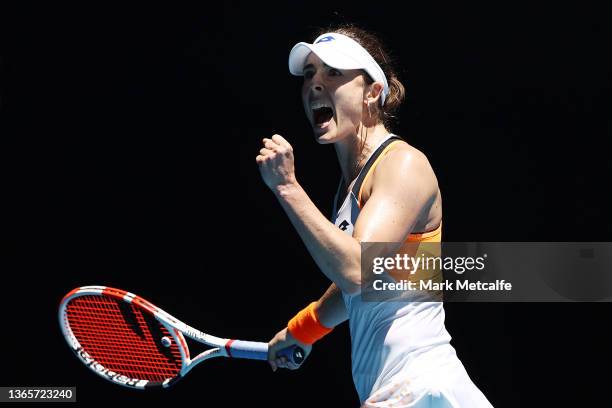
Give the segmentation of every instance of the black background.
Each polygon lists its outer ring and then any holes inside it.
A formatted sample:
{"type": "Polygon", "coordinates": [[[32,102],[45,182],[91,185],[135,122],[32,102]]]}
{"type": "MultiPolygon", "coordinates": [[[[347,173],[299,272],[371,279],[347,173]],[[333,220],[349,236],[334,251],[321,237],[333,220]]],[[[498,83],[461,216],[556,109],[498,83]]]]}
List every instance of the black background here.
{"type": "MultiPolygon", "coordinates": [[[[197,328],[219,336],[264,341],[272,337],[294,313],[321,294],[327,284],[260,177],[254,160],[263,137],[281,133],[295,147],[297,178],[321,210],[328,215],[339,176],[333,147],[316,145],[300,105],[300,80],[287,73],[288,50],[298,41],[312,41],[315,28],[349,20],[379,34],[395,56],[407,94],[395,132],[426,153],[435,170],[444,199],[444,236],[446,241],[609,241],[611,231],[608,141],[611,135],[611,81],[610,26],[602,10],[570,7],[540,8],[509,3],[481,8],[377,4],[297,2],[275,5],[231,2],[221,10],[142,6],[138,9],[33,7],[1,10],[1,139],[3,222],[2,243],[3,353],[0,385],[76,385],[81,404],[194,402],[206,406],[358,406],[350,374],[350,341],[346,324],[319,342],[301,371],[273,373],[264,362],[216,360],[197,368],[172,390],[144,394],[122,389],[95,377],[72,356],[61,335],[56,320],[57,305],[64,293],[76,286],[99,284],[132,290],[197,328]]],[[[609,304],[446,304],[447,326],[459,356],[474,381],[496,407],[565,406],[607,401],[605,384],[610,363],[609,304]]]]}

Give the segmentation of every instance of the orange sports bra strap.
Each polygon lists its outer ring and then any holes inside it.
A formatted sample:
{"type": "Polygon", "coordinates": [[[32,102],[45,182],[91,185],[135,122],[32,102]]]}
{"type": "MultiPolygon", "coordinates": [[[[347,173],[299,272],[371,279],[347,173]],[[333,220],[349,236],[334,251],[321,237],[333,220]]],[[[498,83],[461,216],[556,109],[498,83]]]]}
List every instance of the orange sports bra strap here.
{"type": "MultiPolygon", "coordinates": [[[[403,141],[400,137],[393,135],[382,144],[372,155],[366,164],[359,178],[354,185],[352,190],[357,199],[358,206],[361,208],[361,202],[362,190],[368,179],[379,162],[388,152],[400,145],[396,142],[403,141]]],[[[407,241],[414,242],[441,242],[442,230],[442,221],[435,230],[419,233],[412,233],[407,236],[407,241]]]]}
{"type": "Polygon", "coordinates": [[[391,148],[396,142],[404,140],[398,136],[393,135],[381,144],[368,160],[361,172],[358,178],[352,187],[352,191],[356,198],[359,206],[361,209],[361,196],[363,187],[365,183],[372,171],[376,166],[379,161],[391,148]]]}
{"type": "Polygon", "coordinates": [[[436,229],[427,232],[417,233],[412,233],[408,235],[406,241],[411,242],[441,242],[442,236],[442,220],[439,225],[436,229]]]}

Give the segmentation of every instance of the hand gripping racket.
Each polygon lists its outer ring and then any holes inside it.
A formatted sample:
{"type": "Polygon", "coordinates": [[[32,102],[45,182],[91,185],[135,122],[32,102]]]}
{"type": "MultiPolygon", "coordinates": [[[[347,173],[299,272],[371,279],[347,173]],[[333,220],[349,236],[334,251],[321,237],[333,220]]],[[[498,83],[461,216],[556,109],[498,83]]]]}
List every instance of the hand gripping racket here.
{"type": "MultiPolygon", "coordinates": [[[[187,325],[140,297],[125,291],[103,286],[86,286],[72,290],[62,300],[59,309],[59,320],[63,334],[69,345],[83,363],[100,376],[115,383],[132,388],[143,389],[173,385],[199,363],[214,357],[225,357],[267,360],[268,343],[225,339],[206,334],[187,325]],[[213,347],[191,358],[184,336],[213,347]]],[[[298,345],[281,350],[278,354],[299,365],[304,360],[304,352],[298,345]]]]}

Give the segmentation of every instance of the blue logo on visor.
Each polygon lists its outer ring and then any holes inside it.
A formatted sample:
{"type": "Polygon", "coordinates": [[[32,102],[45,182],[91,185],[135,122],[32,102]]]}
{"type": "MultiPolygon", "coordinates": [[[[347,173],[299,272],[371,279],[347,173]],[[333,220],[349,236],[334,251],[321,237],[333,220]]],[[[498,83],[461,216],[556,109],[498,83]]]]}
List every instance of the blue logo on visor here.
{"type": "Polygon", "coordinates": [[[324,42],[328,42],[336,39],[332,36],[327,36],[325,37],[324,37],[315,42],[315,44],[317,43],[324,42]]]}

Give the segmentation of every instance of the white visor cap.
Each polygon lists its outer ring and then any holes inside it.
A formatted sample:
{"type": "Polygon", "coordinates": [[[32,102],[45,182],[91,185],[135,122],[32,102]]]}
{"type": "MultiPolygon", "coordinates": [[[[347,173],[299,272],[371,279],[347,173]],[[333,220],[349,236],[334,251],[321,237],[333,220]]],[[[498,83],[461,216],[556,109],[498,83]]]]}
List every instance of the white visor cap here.
{"type": "Polygon", "coordinates": [[[290,73],[296,76],[300,76],[304,75],[303,69],[307,58],[310,52],[314,52],[324,63],[333,68],[340,69],[364,69],[374,81],[383,83],[384,87],[381,94],[381,105],[384,105],[385,100],[389,92],[389,87],[385,74],[373,57],[358,43],[354,40],[342,34],[336,33],[326,33],[319,36],[312,44],[304,42],[300,42],[293,47],[289,56],[289,69],[290,73]]]}

